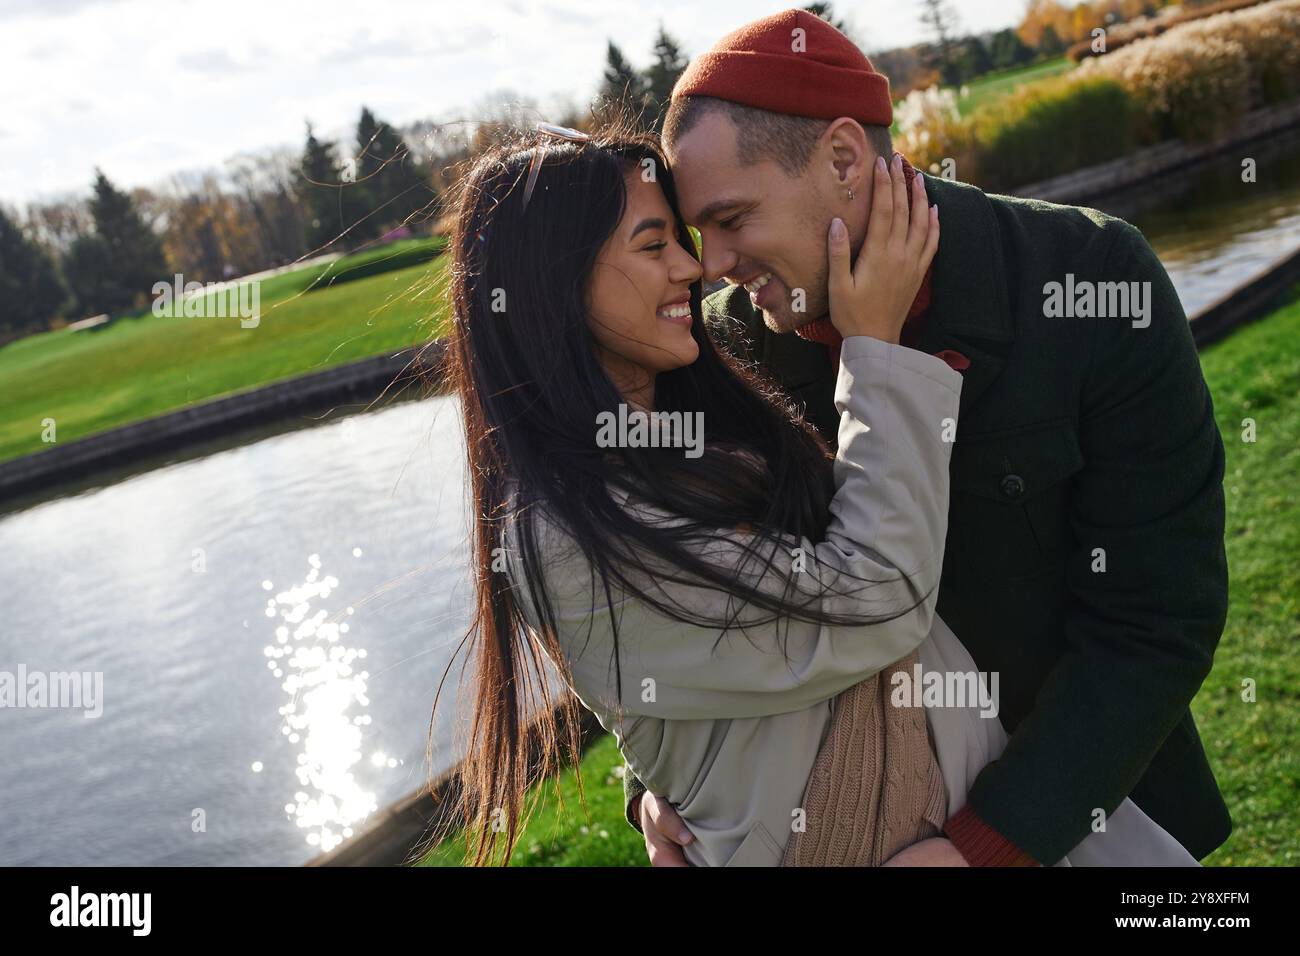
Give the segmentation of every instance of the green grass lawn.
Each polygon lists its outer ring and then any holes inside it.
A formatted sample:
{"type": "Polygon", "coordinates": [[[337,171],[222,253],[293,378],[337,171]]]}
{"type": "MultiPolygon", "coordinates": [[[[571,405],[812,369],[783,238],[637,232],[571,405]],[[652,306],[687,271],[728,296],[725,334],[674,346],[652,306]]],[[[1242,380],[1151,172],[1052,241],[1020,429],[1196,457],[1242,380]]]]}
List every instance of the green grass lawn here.
{"type": "MultiPolygon", "coordinates": [[[[1234,821],[1234,832],[1226,843],[1203,861],[1208,866],[1300,865],[1300,480],[1300,357],[1293,345],[1300,337],[1300,298],[1275,314],[1204,350],[1201,357],[1226,449],[1226,543],[1230,565],[1231,599],[1228,621],[1211,674],[1193,703],[1194,716],[1234,821]],[[1242,442],[1242,419],[1256,420],[1256,442],[1242,442]],[[1242,680],[1255,681],[1256,702],[1242,701],[1242,680]]],[[[590,817],[578,805],[574,769],[564,771],[561,782],[566,810],[560,813],[551,782],[544,787],[544,805],[522,834],[510,864],[556,866],[647,866],[642,838],[624,822],[620,756],[609,734],[589,748],[580,766],[590,817]]],[[[423,865],[455,866],[463,860],[464,844],[458,839],[430,852],[423,865]]]]}
{"type": "MultiPolygon", "coordinates": [[[[196,317],[156,317],[150,310],[99,329],[76,332],[60,330],[17,340],[0,351],[0,461],[49,447],[41,441],[42,419],[54,418],[60,443],[170,411],[193,403],[346,362],[388,352],[438,337],[444,331],[444,258],[427,263],[308,291],[307,287],[326,269],[329,275],[340,274],[341,264],[311,267],[261,281],[258,326],[243,329],[238,318],[196,317]]],[[[387,248],[346,260],[349,265],[392,251],[387,248]]]]}
{"type": "Polygon", "coordinates": [[[1202,363],[1215,400],[1216,415],[1225,445],[1226,544],[1230,569],[1230,606],[1227,626],[1211,673],[1193,705],[1194,716],[1234,821],[1234,832],[1226,844],[1205,860],[1206,865],[1300,865],[1300,357],[1293,346],[1300,334],[1299,300],[1203,351],[1202,363]],[[1242,420],[1255,419],[1256,442],[1244,442],[1242,420]],[[1256,702],[1243,702],[1243,680],[1255,681],[1256,702]]]}
{"type": "Polygon", "coordinates": [[[968,96],[958,98],[958,108],[963,116],[968,116],[978,107],[1010,93],[1021,85],[1049,78],[1066,72],[1075,66],[1067,57],[1062,57],[982,77],[970,83],[968,96]]]}
{"type": "MultiPolygon", "coordinates": [[[[560,774],[560,790],[564,811],[556,798],[554,779],[541,786],[540,802],[516,846],[510,861],[511,866],[648,866],[642,837],[625,822],[623,808],[622,759],[612,735],[605,734],[588,748],[579,766],[586,804],[591,816],[584,814],[578,798],[577,773],[572,766],[560,774]]],[[[435,848],[418,864],[425,866],[462,866],[465,854],[465,841],[457,835],[435,848]]],[[[527,795],[529,802],[538,796],[536,788],[527,795]]]]}
{"type": "MultiPolygon", "coordinates": [[[[1023,85],[1050,78],[1065,73],[1076,65],[1063,56],[1055,59],[985,75],[967,84],[967,95],[962,97],[957,89],[957,108],[963,118],[967,118],[978,108],[1009,94],[1023,85]]],[[[900,133],[897,116],[891,130],[893,136],[898,137],[900,133]]],[[[894,105],[896,114],[900,101],[895,101],[894,105]]]]}

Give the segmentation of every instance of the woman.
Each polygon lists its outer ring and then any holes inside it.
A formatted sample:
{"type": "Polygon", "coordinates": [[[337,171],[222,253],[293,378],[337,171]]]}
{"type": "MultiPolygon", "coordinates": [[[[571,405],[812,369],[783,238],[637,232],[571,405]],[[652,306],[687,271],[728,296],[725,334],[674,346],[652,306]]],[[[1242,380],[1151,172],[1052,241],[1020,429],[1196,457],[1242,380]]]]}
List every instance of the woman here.
{"type": "MultiPolygon", "coordinates": [[[[868,241],[854,269],[842,230],[828,235],[832,321],[845,337],[836,402],[843,416],[836,457],[768,382],[714,349],[701,324],[700,267],[677,213],[672,177],[652,139],[614,129],[588,142],[539,141],[495,147],[466,175],[453,243],[451,371],[464,411],[475,513],[477,696],[463,780],[469,802],[474,863],[510,854],[528,780],[555,769],[558,738],[544,659],[617,738],[626,760],[652,791],[669,798],[697,838],[685,851],[693,865],[881,863],[902,847],[935,834],[997,745],[994,719],[883,706],[879,673],[912,663],[974,671],[973,661],[933,612],[946,530],[948,445],[941,424],[956,417],[962,377],[937,358],[897,346],[899,329],[939,240],[937,216],[918,189],[910,206],[900,177],[878,168],[868,241]],[[541,760],[533,760],[524,723],[540,716],[541,760]],[[613,417],[636,424],[611,443],[602,427],[613,417]],[[699,422],[703,441],[691,443],[689,424],[699,422]]],[[[576,747],[577,720],[568,719],[570,748],[576,747]]]]}

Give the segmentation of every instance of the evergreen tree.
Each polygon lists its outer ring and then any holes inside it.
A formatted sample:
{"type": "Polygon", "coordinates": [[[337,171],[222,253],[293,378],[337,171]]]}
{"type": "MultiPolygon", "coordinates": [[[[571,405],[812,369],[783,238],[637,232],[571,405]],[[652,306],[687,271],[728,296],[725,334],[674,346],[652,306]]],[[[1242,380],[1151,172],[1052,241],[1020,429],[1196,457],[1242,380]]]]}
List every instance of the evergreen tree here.
{"type": "Polygon", "coordinates": [[[60,314],[67,298],[67,291],[56,270],[53,260],[42,247],[28,238],[4,209],[0,209],[0,334],[27,333],[42,330],[51,317],[60,314]]]}
{"type": "Polygon", "coordinates": [[[660,23],[654,46],[654,59],[646,74],[646,87],[651,106],[655,113],[654,128],[659,132],[662,119],[670,100],[672,89],[687,65],[688,61],[676,40],[668,34],[660,23]]]}
{"type": "Polygon", "coordinates": [[[406,223],[432,202],[435,196],[427,169],[413,160],[408,144],[397,130],[376,118],[369,109],[363,107],[357,130],[358,159],[356,183],[344,185],[345,199],[350,190],[359,197],[356,203],[345,202],[345,212],[357,214],[349,217],[349,224],[356,224],[348,236],[359,239],[377,238],[396,226],[406,223]]]}
{"type": "Polygon", "coordinates": [[[1038,53],[1044,57],[1053,57],[1063,53],[1066,47],[1054,26],[1049,24],[1043,30],[1038,47],[1038,53]]]}
{"type": "Polygon", "coordinates": [[[78,295],[79,304],[83,311],[115,313],[140,306],[147,300],[153,283],[166,277],[168,269],[161,240],[144,221],[133,198],[116,188],[100,170],[96,168],[96,180],[89,206],[95,230],[93,237],[84,237],[74,244],[76,271],[69,271],[69,280],[78,295]]]}
{"type": "Polygon", "coordinates": [[[1006,69],[1032,60],[1034,55],[1033,50],[1024,43],[1014,28],[1006,28],[993,35],[990,53],[993,69],[1006,69]]]}
{"type": "Polygon", "coordinates": [[[969,36],[962,41],[957,59],[960,82],[964,83],[991,71],[993,67],[992,59],[987,49],[979,38],[975,36],[969,36]]]}
{"type": "Polygon", "coordinates": [[[847,26],[844,21],[835,15],[830,2],[816,2],[801,8],[826,21],[842,33],[848,34],[847,26]]]}
{"type": "Polygon", "coordinates": [[[340,237],[344,229],[340,198],[341,168],[335,156],[333,143],[317,139],[309,122],[306,142],[299,166],[299,176],[295,187],[304,215],[304,238],[309,252],[320,252],[340,237]]]}
{"type": "Polygon", "coordinates": [[[120,311],[131,299],[130,293],[113,269],[113,252],[109,242],[97,233],[90,233],[80,236],[72,242],[63,258],[63,269],[75,301],[75,307],[83,316],[120,311]]]}
{"type": "Polygon", "coordinates": [[[607,41],[607,61],[602,83],[592,110],[601,119],[623,114],[644,124],[644,115],[648,106],[649,94],[646,81],[634,67],[628,62],[619,49],[612,41],[607,41]]]}

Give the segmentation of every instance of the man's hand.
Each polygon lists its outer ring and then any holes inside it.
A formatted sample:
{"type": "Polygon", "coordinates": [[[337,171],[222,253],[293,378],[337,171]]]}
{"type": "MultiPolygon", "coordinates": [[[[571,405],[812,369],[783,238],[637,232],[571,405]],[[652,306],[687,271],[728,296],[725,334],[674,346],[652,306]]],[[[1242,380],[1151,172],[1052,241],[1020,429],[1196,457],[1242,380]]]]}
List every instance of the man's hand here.
{"type": "Polygon", "coordinates": [[[970,866],[949,839],[937,837],[923,840],[905,848],[885,862],[882,866],[937,867],[945,866],[964,867],[970,866]]]}
{"type": "Polygon", "coordinates": [[[646,791],[638,797],[639,805],[635,810],[642,827],[647,851],[651,865],[656,867],[689,866],[681,847],[691,842],[694,838],[670,803],[646,791]]]}

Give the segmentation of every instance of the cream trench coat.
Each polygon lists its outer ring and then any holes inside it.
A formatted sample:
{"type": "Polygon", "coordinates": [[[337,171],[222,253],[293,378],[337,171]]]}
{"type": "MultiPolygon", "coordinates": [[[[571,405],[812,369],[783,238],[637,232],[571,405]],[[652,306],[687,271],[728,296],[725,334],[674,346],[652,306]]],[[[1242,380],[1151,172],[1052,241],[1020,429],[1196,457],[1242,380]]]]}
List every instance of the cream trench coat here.
{"type": "MultiPolygon", "coordinates": [[[[737,620],[750,626],[727,631],[673,621],[631,596],[615,593],[610,602],[572,541],[543,514],[534,515],[546,582],[576,695],[616,739],[624,758],[649,791],[670,800],[696,838],[684,849],[688,862],[697,866],[778,866],[817,753],[830,723],[831,701],[837,694],[919,647],[923,670],[974,672],[974,661],[934,612],[947,528],[949,462],[962,382],[961,375],[935,356],[860,335],[844,339],[834,402],[841,413],[830,520],[823,542],[791,539],[762,577],[745,559],[743,531],[723,544],[701,542],[701,548],[717,565],[741,570],[753,584],[780,595],[792,586],[833,612],[892,617],[887,623],[843,629],[788,620],[757,624],[766,613],[745,606],[737,620]],[[613,617],[618,616],[619,671],[614,665],[613,617]],[[621,670],[622,712],[615,702],[621,670]]],[[[999,719],[979,716],[980,704],[926,708],[949,799],[949,817],[961,807],[975,776],[1007,743],[999,719]]],[[[1128,799],[1107,821],[1107,833],[1094,833],[1057,865],[1195,862],[1128,799]]],[[[708,620],[736,611],[726,595],[712,588],[669,585],[658,596],[708,620]]],[[[503,543],[511,582],[522,589],[516,529],[508,525],[503,543]]],[[[526,595],[520,598],[525,617],[534,628],[538,618],[526,595]]],[[[641,517],[671,523],[675,517],[642,510],[641,517]]],[[[637,583],[653,593],[656,577],[648,575],[637,583]]]]}

